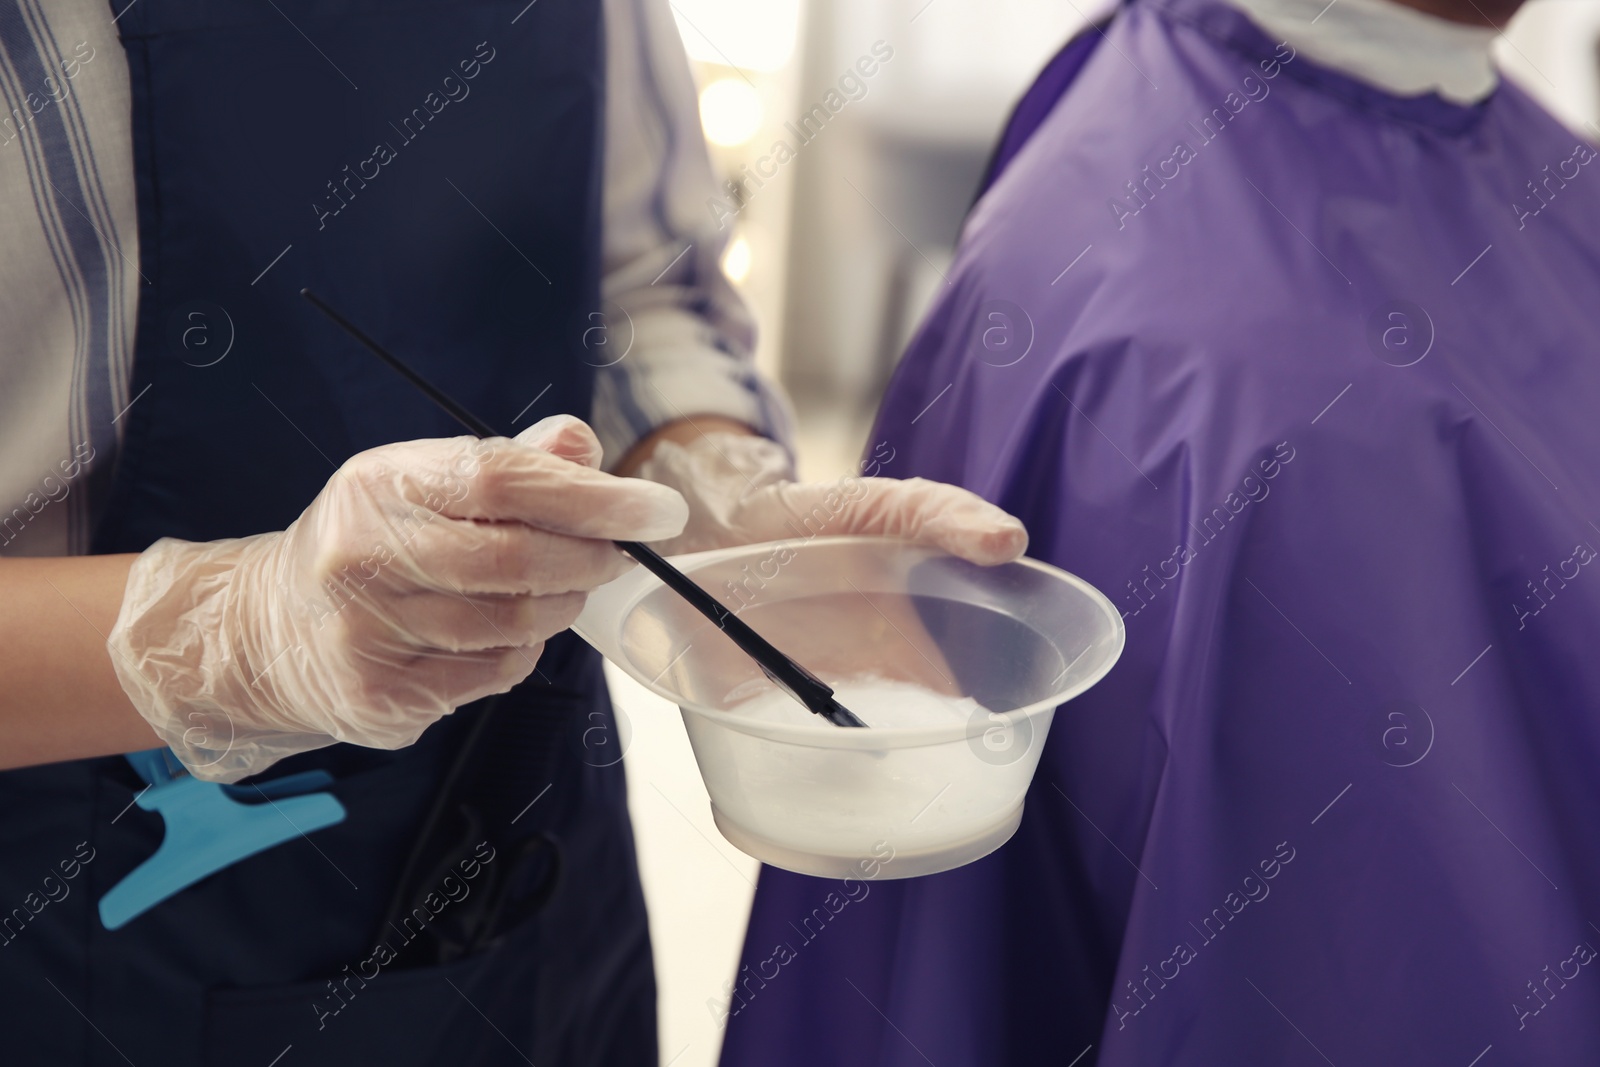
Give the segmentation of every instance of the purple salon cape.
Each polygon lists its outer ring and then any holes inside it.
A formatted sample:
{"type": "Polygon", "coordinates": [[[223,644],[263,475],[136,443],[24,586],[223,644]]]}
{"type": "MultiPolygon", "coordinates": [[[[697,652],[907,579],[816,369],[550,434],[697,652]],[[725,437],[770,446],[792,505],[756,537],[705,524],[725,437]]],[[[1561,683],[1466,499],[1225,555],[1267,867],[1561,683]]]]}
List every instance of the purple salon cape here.
{"type": "Polygon", "coordinates": [[[764,869],[738,977],[707,1009],[727,1022],[723,1067],[1100,1067],[1427,1064],[1600,1065],[1600,159],[1509,83],[1476,107],[1386,94],[1297,56],[1218,0],[1136,0],[974,209],[944,290],[895,376],[870,445],[878,472],[959,482],[1024,519],[1034,556],[1085,577],[1120,606],[1128,633],[1125,655],[1103,683],[1057,712],[1015,838],[981,862],[922,879],[833,882],[764,869]]]}

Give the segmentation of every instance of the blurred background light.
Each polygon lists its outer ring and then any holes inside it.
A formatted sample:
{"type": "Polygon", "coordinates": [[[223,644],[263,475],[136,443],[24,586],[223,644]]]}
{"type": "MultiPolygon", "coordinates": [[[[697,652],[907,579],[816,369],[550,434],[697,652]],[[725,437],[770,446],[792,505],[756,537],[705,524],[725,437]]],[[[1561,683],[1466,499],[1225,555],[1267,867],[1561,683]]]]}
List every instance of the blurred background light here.
{"type": "Polygon", "coordinates": [[[745,236],[739,235],[730,242],[722,258],[721,264],[724,274],[736,285],[742,285],[748,276],[750,271],[752,256],[750,243],[745,236]]]}
{"type": "Polygon", "coordinates": [[[672,7],[685,46],[691,59],[704,63],[721,64],[746,71],[780,71],[794,59],[798,34],[801,0],[672,0],[672,7]]]}
{"type": "Polygon", "coordinates": [[[762,126],[763,111],[760,96],[753,86],[739,76],[720,78],[709,83],[700,91],[699,104],[701,120],[706,138],[714,145],[729,147],[740,145],[750,140],[762,126]]]}

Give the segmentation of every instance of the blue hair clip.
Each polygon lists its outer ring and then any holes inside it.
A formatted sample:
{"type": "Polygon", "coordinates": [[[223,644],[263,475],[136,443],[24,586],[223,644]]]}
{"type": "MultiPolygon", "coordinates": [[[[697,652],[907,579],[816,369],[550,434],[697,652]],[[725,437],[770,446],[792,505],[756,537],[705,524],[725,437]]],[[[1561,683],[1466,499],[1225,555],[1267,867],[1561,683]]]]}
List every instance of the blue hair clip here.
{"type": "Polygon", "coordinates": [[[126,757],[149,786],[135,800],[142,809],[161,813],[166,833],[156,852],[100,898],[99,913],[104,927],[114,930],[183,889],[236,862],[289,840],[344,821],[345,807],[329,792],[309,792],[331,786],[333,777],[322,771],[310,771],[243,787],[201,781],[190,776],[167,748],[130,753],[126,757]]]}

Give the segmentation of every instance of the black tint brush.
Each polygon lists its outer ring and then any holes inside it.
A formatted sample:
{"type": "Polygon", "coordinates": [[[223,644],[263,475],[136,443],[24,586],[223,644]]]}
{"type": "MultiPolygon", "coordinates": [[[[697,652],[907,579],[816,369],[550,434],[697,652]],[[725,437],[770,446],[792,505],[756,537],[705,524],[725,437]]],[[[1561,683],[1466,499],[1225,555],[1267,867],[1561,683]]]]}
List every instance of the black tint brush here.
{"type": "MultiPolygon", "coordinates": [[[[768,678],[811,711],[840,727],[866,727],[863,721],[837,701],[831,688],[801,665],[790,659],[654,550],[641,542],[617,541],[616,545],[721,629],[742,650],[756,661],[768,678]]],[[[300,295],[480,439],[502,435],[401,361],[308,289],[302,289],[300,295]]]]}

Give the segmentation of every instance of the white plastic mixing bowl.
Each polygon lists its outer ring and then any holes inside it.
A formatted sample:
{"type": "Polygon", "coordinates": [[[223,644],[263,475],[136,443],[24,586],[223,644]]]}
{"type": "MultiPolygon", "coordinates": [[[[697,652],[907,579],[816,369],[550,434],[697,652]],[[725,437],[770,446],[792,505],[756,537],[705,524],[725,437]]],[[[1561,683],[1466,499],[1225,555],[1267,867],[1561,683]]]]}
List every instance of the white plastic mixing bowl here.
{"type": "Polygon", "coordinates": [[[835,688],[840,700],[869,723],[870,729],[837,728],[797,704],[785,709],[761,669],[718,629],[641,567],[593,593],[574,630],[637,680],[680,706],[718,827],[729,841],[754,858],[797,872],[828,877],[860,876],[870,863],[881,878],[913,877],[963,865],[994,851],[1013,834],[1056,707],[1091,687],[1111,669],[1124,647],[1124,627],[1108,598],[1077,577],[1029,558],[990,569],[899,540],[866,537],[814,538],[679,556],[673,562],[780,649],[835,688]],[[870,725],[911,719],[917,725],[870,725]]]}

